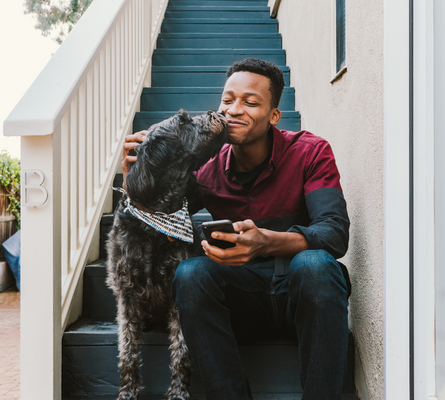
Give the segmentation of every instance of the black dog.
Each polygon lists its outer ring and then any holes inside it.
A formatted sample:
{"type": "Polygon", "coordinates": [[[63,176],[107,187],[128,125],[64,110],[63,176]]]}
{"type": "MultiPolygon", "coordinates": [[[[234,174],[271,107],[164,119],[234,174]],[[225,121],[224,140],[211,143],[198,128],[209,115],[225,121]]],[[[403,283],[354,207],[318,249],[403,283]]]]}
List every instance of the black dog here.
{"type": "Polygon", "coordinates": [[[199,237],[187,222],[187,200],[197,195],[199,187],[193,172],[197,170],[219,151],[226,139],[227,124],[223,114],[214,111],[192,118],[181,109],[177,115],[150,128],[144,141],[137,149],[137,162],[133,164],[126,178],[126,193],[116,210],[114,224],[108,238],[107,283],[113,291],[117,301],[119,332],[120,379],[119,400],[138,399],[142,381],[138,373],[141,363],[139,352],[144,323],[154,324],[167,322],[170,331],[172,383],[166,394],[168,400],[186,400],[190,398],[188,391],[192,363],[181,331],[177,313],[171,295],[171,284],[178,264],[185,259],[203,253],[198,239],[188,243],[192,236],[199,237]]]}

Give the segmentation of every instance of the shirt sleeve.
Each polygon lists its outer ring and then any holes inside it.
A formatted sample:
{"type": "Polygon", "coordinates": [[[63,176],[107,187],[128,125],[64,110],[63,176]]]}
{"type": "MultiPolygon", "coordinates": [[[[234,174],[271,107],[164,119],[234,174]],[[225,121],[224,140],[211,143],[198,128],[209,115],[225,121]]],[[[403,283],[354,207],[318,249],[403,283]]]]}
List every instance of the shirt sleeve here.
{"type": "Polygon", "coordinates": [[[350,222],[347,211],[346,202],[343,195],[340,184],[340,177],[331,148],[327,142],[323,141],[315,147],[308,162],[305,172],[305,182],[304,186],[306,206],[308,211],[310,222],[307,227],[298,225],[293,226],[287,231],[295,232],[303,234],[308,242],[310,250],[315,250],[322,249],[326,251],[336,258],[340,258],[344,256],[348,248],[350,222]]]}

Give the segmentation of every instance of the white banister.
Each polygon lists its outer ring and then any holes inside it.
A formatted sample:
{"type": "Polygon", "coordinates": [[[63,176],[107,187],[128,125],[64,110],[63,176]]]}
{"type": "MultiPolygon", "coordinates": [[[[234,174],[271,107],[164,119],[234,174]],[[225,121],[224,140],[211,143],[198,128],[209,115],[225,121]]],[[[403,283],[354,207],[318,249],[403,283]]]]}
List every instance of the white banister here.
{"type": "Polygon", "coordinates": [[[91,244],[102,213],[106,197],[120,159],[124,138],[131,129],[133,117],[138,108],[140,95],[144,84],[149,81],[151,58],[168,0],[95,0],[4,123],[4,135],[22,137],[22,176],[26,176],[27,186],[22,186],[22,244],[21,351],[21,399],[26,400],[61,399],[61,341],[76,288],[81,278],[91,244]],[[42,173],[45,180],[39,187],[42,173]]]}

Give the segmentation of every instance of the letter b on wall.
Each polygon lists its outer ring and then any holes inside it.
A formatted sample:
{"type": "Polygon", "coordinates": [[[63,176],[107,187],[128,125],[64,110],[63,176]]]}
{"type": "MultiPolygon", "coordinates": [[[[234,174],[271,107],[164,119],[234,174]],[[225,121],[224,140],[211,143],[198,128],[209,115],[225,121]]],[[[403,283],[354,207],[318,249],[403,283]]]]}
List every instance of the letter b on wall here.
{"type": "Polygon", "coordinates": [[[41,206],[47,202],[48,196],[48,192],[45,187],[42,186],[45,180],[45,177],[42,171],[38,170],[22,170],[21,173],[22,185],[21,189],[22,197],[21,201],[23,206],[41,206]]]}

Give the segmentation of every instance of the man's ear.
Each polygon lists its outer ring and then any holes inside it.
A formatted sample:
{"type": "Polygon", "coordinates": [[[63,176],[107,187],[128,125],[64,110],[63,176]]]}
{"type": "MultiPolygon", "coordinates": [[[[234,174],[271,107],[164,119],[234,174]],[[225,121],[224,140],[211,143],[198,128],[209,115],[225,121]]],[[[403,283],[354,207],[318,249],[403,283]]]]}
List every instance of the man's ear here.
{"type": "Polygon", "coordinates": [[[277,108],[275,108],[271,110],[271,114],[270,121],[269,121],[271,125],[276,126],[279,122],[281,118],[281,111],[277,108]]]}

